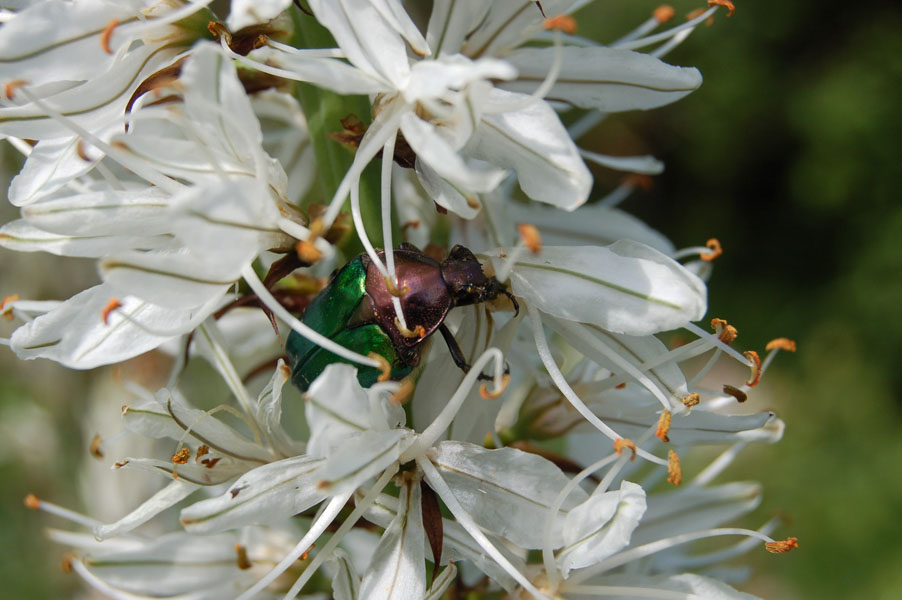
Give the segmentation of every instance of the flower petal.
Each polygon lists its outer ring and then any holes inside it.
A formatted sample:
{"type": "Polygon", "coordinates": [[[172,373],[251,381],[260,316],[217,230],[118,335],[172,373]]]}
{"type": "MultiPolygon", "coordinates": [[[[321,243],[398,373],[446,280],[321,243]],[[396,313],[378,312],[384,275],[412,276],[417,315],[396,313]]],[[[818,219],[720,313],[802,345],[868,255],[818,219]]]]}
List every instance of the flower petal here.
{"type": "Polygon", "coordinates": [[[158,514],[176,504],[196,490],[198,486],[181,480],[174,480],[127,515],[114,523],[95,527],[94,534],[98,539],[117,536],[128,532],[145,523],[158,514]]]}

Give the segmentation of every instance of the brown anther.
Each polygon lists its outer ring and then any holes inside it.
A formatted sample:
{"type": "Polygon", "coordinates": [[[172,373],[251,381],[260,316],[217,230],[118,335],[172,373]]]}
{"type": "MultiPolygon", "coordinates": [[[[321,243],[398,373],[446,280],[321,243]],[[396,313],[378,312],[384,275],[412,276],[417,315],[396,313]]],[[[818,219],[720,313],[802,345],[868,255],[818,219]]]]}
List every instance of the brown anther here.
{"type": "Polygon", "coordinates": [[[245,570],[250,569],[252,565],[247,555],[247,551],[245,546],[237,542],[234,547],[237,555],[237,567],[241,570],[245,570]]]}
{"type": "Polygon", "coordinates": [[[402,234],[406,235],[407,230],[411,228],[415,228],[415,229],[420,227],[420,220],[412,220],[408,221],[401,225],[400,229],[402,234]]]}
{"type": "Polygon", "coordinates": [[[575,33],[577,29],[575,19],[568,15],[561,14],[554,17],[549,18],[544,21],[543,26],[544,30],[558,30],[566,34],[571,35],[575,33]]]}
{"type": "Polygon", "coordinates": [[[65,574],[71,573],[73,569],[72,565],[78,558],[76,554],[70,553],[66,553],[62,558],[60,564],[61,571],[65,574]]]}
{"type": "Polygon", "coordinates": [[[636,457],[637,453],[637,448],[635,443],[631,440],[627,438],[620,438],[614,441],[613,447],[618,456],[621,456],[624,449],[627,448],[632,451],[632,456],[630,457],[630,461],[634,461],[636,457]]]}
{"type": "Polygon", "coordinates": [[[40,509],[41,504],[39,499],[33,494],[28,494],[24,499],[24,504],[28,509],[36,510],[40,509]]]}
{"type": "Polygon", "coordinates": [[[401,380],[399,387],[396,392],[393,393],[390,399],[391,403],[399,406],[405,404],[411,397],[415,388],[412,378],[406,377],[401,380]]]}
{"type": "Polygon", "coordinates": [[[113,54],[113,50],[109,47],[110,40],[116,28],[121,22],[117,19],[112,19],[106,26],[101,34],[99,39],[101,47],[107,54],[113,54]]]}
{"type": "Polygon", "coordinates": [[[625,389],[627,384],[626,382],[623,382],[616,385],[615,384],[615,389],[625,389]]]}
{"type": "Polygon", "coordinates": [[[480,208],[481,204],[476,196],[471,194],[465,194],[465,200],[467,204],[470,208],[475,210],[480,208]]]}
{"type": "Polygon", "coordinates": [[[114,148],[125,151],[129,151],[130,149],[126,143],[121,140],[117,139],[109,142],[109,145],[114,148]]]}
{"type": "Polygon", "coordinates": [[[503,394],[509,384],[511,379],[509,374],[504,374],[502,377],[502,382],[500,388],[489,391],[487,386],[484,382],[480,387],[480,396],[484,399],[497,399],[503,394]]]}
{"type": "Polygon", "coordinates": [[[705,11],[705,9],[701,8],[693,10],[688,13],[687,12],[686,19],[687,21],[692,20],[702,15],[705,11]]]}
{"type": "Polygon", "coordinates": [[[675,486],[679,486],[682,480],[682,470],[678,455],[673,449],[668,451],[668,466],[667,464],[668,474],[667,481],[675,486]]]}
{"type": "Polygon", "coordinates": [[[208,469],[214,468],[218,462],[222,459],[219,457],[214,458],[210,458],[204,459],[200,463],[208,469]]]}
{"type": "Polygon", "coordinates": [[[639,188],[645,191],[650,191],[654,186],[654,179],[648,175],[635,173],[630,173],[621,178],[621,185],[626,185],[635,188],[639,188]]]}
{"type": "Polygon", "coordinates": [[[121,412],[121,416],[123,416],[123,417],[127,414],[129,410],[129,406],[127,405],[122,405],[120,410],[121,412]]]}
{"type": "Polygon", "coordinates": [[[0,312],[6,320],[12,320],[14,316],[11,309],[7,309],[7,305],[19,300],[19,295],[15,294],[14,295],[6,296],[0,303],[0,312]]]}
{"type": "Polygon", "coordinates": [[[692,393],[681,399],[683,405],[687,408],[692,408],[700,403],[700,395],[697,393],[692,393]]]}
{"type": "Polygon", "coordinates": [[[217,38],[224,38],[227,45],[232,46],[232,38],[231,33],[228,29],[225,24],[215,21],[209,21],[207,27],[211,34],[217,38]]]}
{"type": "Polygon", "coordinates": [[[383,277],[385,284],[388,291],[391,295],[397,297],[402,298],[410,291],[408,286],[403,286],[405,287],[399,289],[394,282],[390,276],[387,275],[383,277]]]}
{"type": "Polygon", "coordinates": [[[672,19],[675,15],[675,11],[673,7],[669,5],[662,5],[653,10],[653,16],[658,22],[662,24],[672,19]]]}
{"type": "Polygon", "coordinates": [[[381,355],[371,351],[367,356],[379,363],[379,368],[381,372],[377,379],[378,382],[388,381],[391,377],[391,366],[387,359],[381,355]]]}
{"type": "Polygon", "coordinates": [[[745,392],[738,388],[728,384],[723,385],[723,392],[729,395],[734,397],[739,403],[744,403],[748,398],[748,396],[745,392]]]}
{"type": "Polygon", "coordinates": [[[731,0],[707,0],[708,7],[715,6],[719,6],[723,7],[727,9],[727,18],[732,17],[735,11],[735,6],[731,0]]]}
{"type": "Polygon", "coordinates": [[[710,262],[722,255],[723,251],[720,242],[715,238],[711,238],[706,242],[706,246],[711,252],[701,254],[700,258],[705,261],[710,262]]]}
{"type": "Polygon", "coordinates": [[[662,441],[666,443],[670,441],[668,434],[672,420],[672,412],[668,410],[664,410],[660,415],[655,435],[662,441]]]}
{"type": "Polygon", "coordinates": [[[421,325],[415,325],[412,330],[403,326],[397,316],[394,319],[394,324],[403,337],[410,339],[416,338],[421,339],[426,335],[425,328],[421,325]]]}
{"type": "Polygon", "coordinates": [[[776,349],[792,352],[796,352],[796,342],[790,339],[783,337],[779,337],[768,342],[765,348],[768,351],[776,349]]]}
{"type": "Polygon", "coordinates": [[[767,551],[773,553],[786,553],[798,547],[798,539],[795,537],[790,537],[785,540],[780,540],[772,542],[768,542],[764,545],[767,551]]]}
{"type": "Polygon", "coordinates": [[[23,79],[16,79],[6,83],[4,87],[4,94],[7,99],[10,100],[13,98],[17,89],[27,84],[27,81],[23,79]]]}
{"type": "Polygon", "coordinates": [[[96,458],[101,459],[105,456],[101,449],[102,438],[99,434],[95,434],[93,437],[89,447],[89,450],[92,456],[96,458]]]}
{"type": "Polygon", "coordinates": [[[195,457],[196,464],[201,458],[209,453],[210,449],[208,445],[204,444],[199,446],[196,452],[195,457]]]}
{"type": "Polygon", "coordinates": [[[752,362],[751,369],[751,375],[749,380],[744,383],[750,387],[754,387],[759,383],[761,376],[761,361],[756,351],[747,351],[742,354],[752,362]]]}
{"type": "Polygon", "coordinates": [[[115,310],[123,306],[117,298],[112,298],[103,309],[101,314],[104,325],[108,325],[109,315],[115,310]]]}
{"type": "Polygon", "coordinates": [[[311,544],[311,546],[306,550],[304,552],[299,558],[298,560],[303,561],[307,560],[309,557],[310,552],[315,548],[315,544],[311,544]]]}
{"type": "Polygon", "coordinates": [[[711,322],[711,326],[717,334],[720,341],[729,344],[738,337],[738,330],[729,324],[725,319],[715,318],[711,322]]]}
{"type": "Polygon", "coordinates": [[[184,447],[174,453],[171,459],[173,463],[183,465],[187,463],[191,455],[191,451],[188,447],[184,447]]]}
{"type": "Polygon", "coordinates": [[[93,159],[86,152],[84,140],[79,139],[76,146],[76,153],[83,161],[88,162],[92,162],[93,159]]]}
{"type": "Polygon", "coordinates": [[[538,254],[542,248],[542,242],[540,234],[538,230],[534,225],[528,224],[519,224],[517,227],[518,232],[523,243],[529,250],[535,254],[538,254]]]}
{"type": "Polygon", "coordinates": [[[119,469],[120,469],[126,466],[129,462],[128,460],[123,460],[125,461],[119,461],[114,463],[114,468],[119,469]]]}
{"type": "Polygon", "coordinates": [[[304,263],[311,265],[321,260],[323,254],[311,240],[300,240],[295,246],[295,250],[299,259],[304,263]]]}

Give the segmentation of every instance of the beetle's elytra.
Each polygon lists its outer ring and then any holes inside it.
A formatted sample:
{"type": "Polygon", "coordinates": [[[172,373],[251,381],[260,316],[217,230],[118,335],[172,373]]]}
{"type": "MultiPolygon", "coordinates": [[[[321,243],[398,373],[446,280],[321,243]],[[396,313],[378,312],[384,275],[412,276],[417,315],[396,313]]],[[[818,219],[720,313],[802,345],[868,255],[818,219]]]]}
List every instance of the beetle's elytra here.
{"type": "MultiPolygon", "coordinates": [[[[384,357],[391,366],[391,379],[399,379],[410,373],[418,364],[423,342],[438,329],[448,345],[455,363],[465,371],[469,369],[456,342],[443,322],[451,308],[492,300],[500,294],[509,296],[517,308],[516,301],[495,278],[486,276],[481,265],[471,251],[460,245],[454,247],[444,261],[438,262],[408,244],[394,252],[398,289],[408,288],[400,300],[409,329],[422,326],[421,336],[405,337],[397,327],[392,297],[381,274],[367,254],[357,256],[337,272],[326,287],[309,304],[302,318],[305,324],[351,350],[364,355],[374,352],[384,357]]],[[[291,363],[293,383],[304,392],[316,377],[331,363],[348,361],[316,345],[293,331],[287,340],[286,349],[291,363]]],[[[365,388],[375,383],[381,372],[375,367],[358,366],[358,380],[365,388]]]]}

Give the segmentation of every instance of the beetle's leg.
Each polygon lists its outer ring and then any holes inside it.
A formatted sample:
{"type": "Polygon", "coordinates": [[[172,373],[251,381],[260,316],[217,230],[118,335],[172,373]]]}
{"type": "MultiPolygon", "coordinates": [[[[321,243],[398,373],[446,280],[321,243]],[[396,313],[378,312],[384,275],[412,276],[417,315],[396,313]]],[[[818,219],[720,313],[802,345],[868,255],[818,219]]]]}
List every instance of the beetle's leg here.
{"type": "MultiPolygon", "coordinates": [[[[438,328],[448,347],[452,358],[456,366],[466,373],[470,372],[471,366],[466,361],[460,348],[456,340],[453,335],[443,322],[438,328]]],[[[484,380],[492,380],[493,376],[481,372],[477,379],[484,380]]]]}

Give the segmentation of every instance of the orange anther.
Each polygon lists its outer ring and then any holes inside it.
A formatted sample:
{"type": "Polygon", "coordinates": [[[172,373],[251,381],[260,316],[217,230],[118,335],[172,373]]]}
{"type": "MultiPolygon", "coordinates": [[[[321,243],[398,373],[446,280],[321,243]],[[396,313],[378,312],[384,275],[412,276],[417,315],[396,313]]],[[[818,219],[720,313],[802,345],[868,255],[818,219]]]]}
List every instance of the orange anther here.
{"type": "Polygon", "coordinates": [[[40,509],[41,504],[39,499],[33,494],[28,494],[24,499],[24,505],[28,508],[34,510],[40,509]]]}
{"type": "Polygon", "coordinates": [[[195,458],[195,462],[198,462],[201,458],[209,453],[210,449],[208,445],[204,444],[199,446],[196,452],[195,458]]]}
{"type": "Polygon", "coordinates": [[[77,556],[71,553],[67,553],[62,557],[60,565],[61,570],[65,574],[69,574],[73,570],[72,563],[77,560],[77,556]]]}
{"type": "Polygon", "coordinates": [[[403,297],[410,291],[408,286],[404,286],[399,289],[393,280],[390,276],[387,275],[383,278],[387,289],[389,293],[393,296],[401,298],[403,297]]]}
{"type": "Polygon", "coordinates": [[[574,34],[577,28],[575,19],[568,15],[561,14],[554,17],[549,18],[544,21],[543,26],[545,30],[559,30],[566,34],[574,34]]]}
{"type": "Polygon", "coordinates": [[[626,185],[635,188],[639,188],[645,191],[650,191],[654,186],[654,179],[648,175],[635,173],[630,173],[621,178],[621,185],[626,185]]]}
{"type": "Polygon", "coordinates": [[[183,465],[187,463],[191,455],[191,451],[188,447],[184,447],[174,453],[171,459],[173,463],[183,465]]]}
{"type": "Polygon", "coordinates": [[[312,265],[319,261],[322,258],[323,254],[311,240],[300,240],[295,246],[295,250],[299,259],[304,263],[312,265]]]}
{"type": "Polygon", "coordinates": [[[250,569],[252,565],[248,558],[247,554],[247,550],[245,546],[237,542],[234,547],[237,555],[237,567],[241,570],[245,570],[250,569]]]}
{"type": "Polygon", "coordinates": [[[13,320],[13,314],[11,308],[7,308],[7,305],[19,300],[19,295],[15,294],[14,295],[6,296],[0,303],[0,314],[2,314],[5,319],[9,320],[13,320]]]}
{"type": "Polygon", "coordinates": [[[95,434],[90,444],[89,449],[91,455],[99,459],[103,459],[104,455],[101,448],[102,439],[99,434],[95,434]]]}
{"type": "Polygon", "coordinates": [[[420,227],[420,220],[412,220],[408,221],[401,225],[400,229],[402,233],[406,234],[407,229],[411,228],[415,228],[415,229],[420,227]]]}
{"type": "Polygon", "coordinates": [[[27,81],[23,79],[16,79],[6,83],[4,87],[4,94],[7,99],[11,100],[15,94],[15,92],[18,88],[23,86],[27,84],[27,81]]]}
{"type": "Polygon", "coordinates": [[[738,336],[738,332],[736,328],[728,324],[726,320],[718,318],[714,318],[711,322],[711,326],[715,331],[721,341],[728,344],[735,340],[738,336]]]}
{"type": "Polygon", "coordinates": [[[681,400],[683,404],[686,408],[690,408],[699,404],[700,402],[700,395],[697,393],[692,393],[685,397],[681,400]]]}
{"type": "Polygon", "coordinates": [[[740,403],[744,403],[748,399],[748,395],[740,389],[726,383],[723,387],[723,392],[729,395],[734,397],[740,403]]]}
{"type": "Polygon", "coordinates": [[[635,443],[631,440],[627,438],[620,438],[615,440],[613,445],[614,449],[618,456],[622,456],[622,452],[626,447],[632,451],[631,461],[635,460],[637,452],[637,448],[635,443]]]}
{"type": "Polygon", "coordinates": [[[110,324],[108,322],[110,314],[115,310],[123,306],[117,298],[112,298],[103,309],[101,314],[103,323],[106,325],[110,324]]]}
{"type": "Polygon", "coordinates": [[[715,238],[711,238],[706,242],[706,246],[711,252],[701,254],[700,257],[702,260],[710,262],[722,255],[723,251],[720,242],[715,238]]]}
{"type": "Polygon", "coordinates": [[[480,394],[483,399],[496,399],[500,397],[506,389],[510,381],[510,375],[504,374],[502,377],[502,382],[500,388],[492,391],[488,391],[487,385],[483,383],[480,387],[480,394]]]}
{"type": "Polygon", "coordinates": [[[85,140],[79,139],[76,146],[76,150],[77,154],[83,161],[88,162],[92,162],[92,158],[87,154],[84,143],[85,140]]]}
{"type": "Polygon", "coordinates": [[[774,339],[767,343],[765,350],[770,351],[776,349],[792,352],[796,352],[796,342],[790,339],[783,337],[774,339]]]}
{"type": "Polygon", "coordinates": [[[799,547],[798,540],[796,537],[790,537],[785,540],[780,540],[772,542],[767,542],[765,545],[766,550],[772,553],[785,553],[799,547]]]}
{"type": "Polygon", "coordinates": [[[673,7],[669,5],[662,5],[653,10],[653,16],[658,22],[662,24],[672,19],[675,15],[675,11],[673,7]]]}
{"type": "Polygon", "coordinates": [[[232,37],[230,32],[224,24],[216,21],[209,21],[207,27],[211,34],[217,38],[223,38],[230,47],[232,44],[232,37]]]}
{"type": "Polygon", "coordinates": [[[673,449],[668,451],[668,466],[667,464],[668,474],[667,481],[675,486],[679,486],[682,480],[682,470],[678,455],[673,449]]]}
{"type": "Polygon", "coordinates": [[[731,0],[708,0],[707,3],[709,7],[714,6],[720,6],[725,8],[728,10],[727,17],[732,17],[735,11],[735,6],[731,0]]]}
{"type": "Polygon", "coordinates": [[[742,354],[752,362],[751,369],[751,375],[749,380],[744,383],[750,387],[754,387],[759,383],[761,376],[761,361],[756,351],[747,351],[742,354]]]}
{"type": "Polygon", "coordinates": [[[615,389],[625,389],[627,384],[626,382],[623,382],[616,385],[615,384],[615,389]]]}
{"type": "Polygon", "coordinates": [[[538,254],[542,248],[542,243],[540,234],[538,230],[534,225],[528,224],[519,224],[517,227],[520,237],[526,247],[533,253],[538,254]]]}
{"type": "Polygon", "coordinates": [[[383,356],[374,352],[370,352],[367,356],[379,363],[379,368],[381,372],[377,379],[378,382],[388,381],[391,377],[391,366],[387,359],[383,356]]]}
{"type": "Polygon", "coordinates": [[[672,412],[668,410],[664,410],[660,415],[655,435],[662,441],[666,443],[670,441],[668,434],[672,420],[672,412]]]}
{"type": "Polygon", "coordinates": [[[692,20],[702,15],[705,11],[705,9],[700,8],[687,13],[686,18],[687,21],[692,20]]]}
{"type": "Polygon", "coordinates": [[[303,561],[307,560],[311,551],[315,548],[315,544],[311,544],[311,545],[299,558],[299,560],[303,561]]]}
{"type": "Polygon", "coordinates": [[[112,19],[106,26],[100,36],[100,44],[102,49],[108,54],[113,54],[113,51],[110,47],[109,43],[115,29],[121,22],[117,19],[112,19]]]}
{"type": "Polygon", "coordinates": [[[397,315],[394,320],[395,325],[403,337],[410,339],[415,338],[423,339],[426,334],[425,328],[421,325],[415,325],[412,330],[407,328],[402,325],[397,315]]]}

